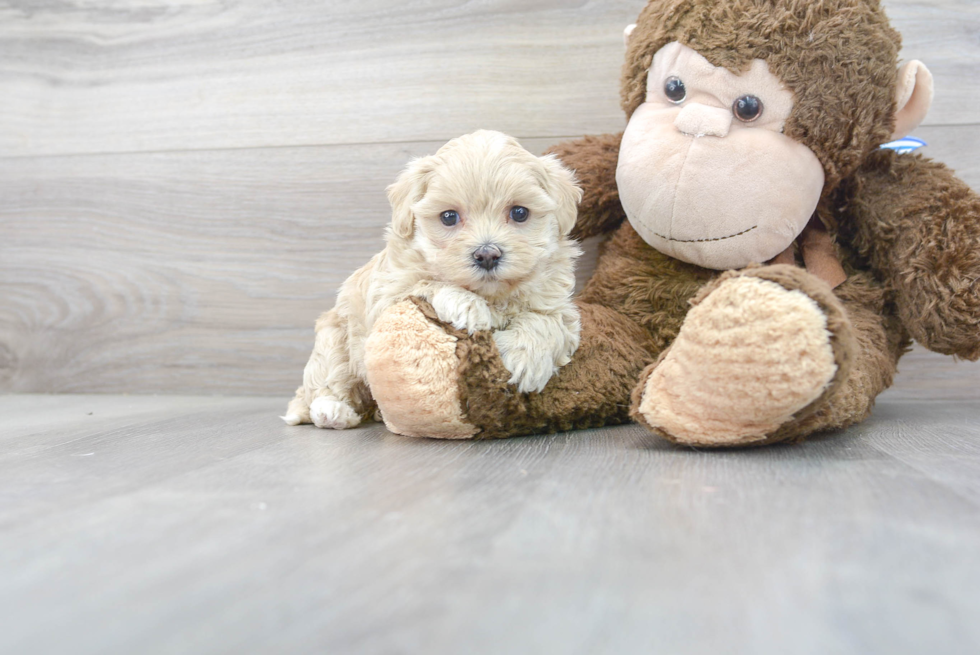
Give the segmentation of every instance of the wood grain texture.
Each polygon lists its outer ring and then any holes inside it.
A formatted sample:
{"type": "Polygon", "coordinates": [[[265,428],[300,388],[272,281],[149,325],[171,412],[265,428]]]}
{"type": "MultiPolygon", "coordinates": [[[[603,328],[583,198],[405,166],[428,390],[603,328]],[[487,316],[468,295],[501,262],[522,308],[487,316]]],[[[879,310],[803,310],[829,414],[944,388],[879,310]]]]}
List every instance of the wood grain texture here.
{"type": "MultiPolygon", "coordinates": [[[[483,126],[526,137],[552,137],[617,131],[624,122],[618,103],[618,75],[622,60],[622,31],[644,4],[642,0],[608,0],[597,4],[570,0],[440,0],[343,2],[252,0],[198,0],[97,3],[75,0],[53,3],[16,0],[0,5],[0,153],[9,156],[445,140],[483,126]]],[[[971,0],[892,0],[885,2],[894,23],[905,36],[904,57],[925,59],[937,77],[937,99],[929,125],[974,124],[980,89],[980,7],[971,0]]]]}
{"type": "MultiPolygon", "coordinates": [[[[382,190],[410,157],[434,151],[445,139],[478,126],[498,127],[522,136],[530,149],[540,151],[565,135],[621,129],[617,82],[622,55],[621,27],[637,13],[641,0],[597,4],[539,0],[523,2],[292,2],[150,2],[90,3],[68,0],[59,3],[9,2],[0,7],[0,277],[0,391],[83,392],[289,393],[308,354],[313,318],[331,304],[338,284],[379,249],[388,209],[382,190]]],[[[980,131],[974,111],[980,97],[977,7],[970,2],[888,2],[893,21],[906,34],[906,55],[929,61],[937,75],[938,95],[933,124],[916,132],[932,144],[926,153],[953,166],[975,188],[980,188],[980,131]]],[[[980,398],[980,367],[919,352],[904,365],[895,390],[913,396],[980,398]]],[[[580,265],[580,278],[588,277],[594,248],[580,265]]]]}
{"type": "MultiPolygon", "coordinates": [[[[338,285],[380,248],[389,210],[383,189],[411,157],[435,151],[439,142],[406,144],[0,159],[0,356],[0,390],[30,392],[288,394],[298,381],[312,342],[312,324],[319,312],[331,306],[338,285]]],[[[925,353],[905,361],[896,386],[911,395],[980,399],[980,366],[925,353]]],[[[975,187],[980,187],[980,126],[921,129],[930,155],[950,163],[975,187]]],[[[534,139],[523,142],[533,151],[544,151],[554,140],[534,139]]],[[[579,268],[580,278],[588,277],[595,253],[593,247],[579,268]]]]}
{"type": "MultiPolygon", "coordinates": [[[[411,157],[435,151],[441,143],[350,146],[0,160],[0,352],[0,390],[52,392],[120,392],[287,393],[298,384],[312,344],[312,325],[319,313],[331,307],[339,284],[383,246],[383,228],[391,219],[384,188],[411,157]]],[[[541,151],[550,142],[529,140],[527,146],[541,151]]]]}
{"type": "Polygon", "coordinates": [[[483,126],[522,136],[549,136],[595,132],[624,122],[618,106],[618,71],[622,57],[622,30],[643,4],[633,0],[587,3],[552,0],[492,0],[486,3],[451,0],[324,2],[311,0],[283,3],[272,0],[233,2],[209,1],[115,3],[106,7],[78,1],[34,8],[27,2],[0,15],[0,68],[7,99],[0,110],[0,151],[13,155],[145,151],[444,140],[483,126]]]}
{"type": "Polygon", "coordinates": [[[853,430],[796,446],[723,453],[676,449],[633,426],[496,442],[452,443],[394,437],[376,425],[339,433],[281,424],[279,398],[0,397],[0,651],[86,654],[288,652],[349,653],[615,653],[837,654],[972,653],[980,650],[980,482],[980,433],[973,408],[961,403],[882,402],[873,418],[853,430]]]}

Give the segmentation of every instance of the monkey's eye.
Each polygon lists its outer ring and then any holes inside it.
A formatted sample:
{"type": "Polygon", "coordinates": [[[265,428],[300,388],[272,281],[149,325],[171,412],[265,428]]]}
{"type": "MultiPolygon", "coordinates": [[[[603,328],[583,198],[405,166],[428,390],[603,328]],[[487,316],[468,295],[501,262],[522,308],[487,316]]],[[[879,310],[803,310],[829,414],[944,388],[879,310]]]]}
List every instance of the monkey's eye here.
{"type": "Polygon", "coordinates": [[[664,89],[665,94],[669,100],[675,103],[681,103],[686,97],[686,88],[682,80],[675,76],[667,79],[664,89]]]}
{"type": "Polygon", "coordinates": [[[764,107],[762,102],[758,97],[751,95],[745,95],[737,99],[733,105],[733,113],[741,122],[752,122],[758,119],[762,115],[764,107]]]}
{"type": "Polygon", "coordinates": [[[459,223],[460,218],[458,212],[452,210],[444,211],[440,216],[441,221],[445,226],[450,227],[454,226],[459,223]]]}
{"type": "Polygon", "coordinates": [[[529,217],[529,211],[527,208],[520,206],[514,206],[510,211],[510,218],[514,221],[520,223],[525,222],[529,217]]]}

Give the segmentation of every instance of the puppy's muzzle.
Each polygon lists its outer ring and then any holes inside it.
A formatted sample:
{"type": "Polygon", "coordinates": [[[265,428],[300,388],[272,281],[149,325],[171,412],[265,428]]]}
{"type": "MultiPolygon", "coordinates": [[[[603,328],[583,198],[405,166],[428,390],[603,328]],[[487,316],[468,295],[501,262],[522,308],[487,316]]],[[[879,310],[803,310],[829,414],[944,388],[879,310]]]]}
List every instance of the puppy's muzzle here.
{"type": "Polygon", "coordinates": [[[496,268],[503,254],[500,248],[494,245],[487,244],[480,247],[473,252],[473,258],[476,265],[485,270],[490,271],[496,268]]]}

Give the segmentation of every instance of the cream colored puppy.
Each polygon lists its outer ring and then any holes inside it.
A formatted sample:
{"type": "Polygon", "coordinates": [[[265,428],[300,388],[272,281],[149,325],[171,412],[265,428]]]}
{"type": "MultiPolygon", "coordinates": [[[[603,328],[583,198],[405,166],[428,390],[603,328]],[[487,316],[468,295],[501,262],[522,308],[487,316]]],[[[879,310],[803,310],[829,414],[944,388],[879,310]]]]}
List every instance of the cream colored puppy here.
{"type": "Polygon", "coordinates": [[[536,157],[522,148],[516,140],[498,132],[480,131],[450,141],[434,155],[412,161],[387,191],[394,212],[386,235],[386,248],[342,284],[335,307],[317,319],[314,349],[304,371],[303,381],[283,418],[290,425],[309,422],[323,428],[345,429],[355,426],[371,414],[373,404],[367,384],[364,357],[365,341],[377,317],[392,304],[414,295],[429,301],[440,319],[470,333],[490,329],[503,360],[520,392],[541,391],[558,368],[568,363],[579,343],[580,323],[577,310],[571,301],[574,283],[574,261],[581,251],[567,236],[575,223],[581,194],[571,173],[552,157],[536,157]]]}

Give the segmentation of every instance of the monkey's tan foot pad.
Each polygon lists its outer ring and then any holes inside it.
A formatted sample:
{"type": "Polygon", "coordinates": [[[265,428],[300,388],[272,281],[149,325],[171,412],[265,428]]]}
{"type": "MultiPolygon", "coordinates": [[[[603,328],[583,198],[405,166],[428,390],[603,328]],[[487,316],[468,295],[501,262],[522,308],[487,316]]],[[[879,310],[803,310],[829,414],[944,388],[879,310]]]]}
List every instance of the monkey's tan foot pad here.
{"type": "Polygon", "coordinates": [[[797,287],[793,277],[805,287],[813,282],[806,273],[779,276],[781,267],[769,267],[777,272],[777,282],[751,274],[725,276],[704,295],[688,314],[677,338],[659,360],[645,371],[633,397],[633,418],[653,431],[679,444],[709,447],[726,447],[773,442],[794,436],[785,428],[827,398],[845,357],[834,329],[850,328],[829,288],[816,286],[817,295],[832,305],[833,325],[828,325],[827,307],[797,287]]]}
{"type": "Polygon", "coordinates": [[[452,439],[472,438],[478,430],[466,422],[460,403],[458,377],[457,337],[450,334],[426,317],[414,301],[407,300],[396,304],[384,312],[375,323],[367,340],[365,350],[368,384],[386,425],[391,432],[407,436],[452,439]]]}

